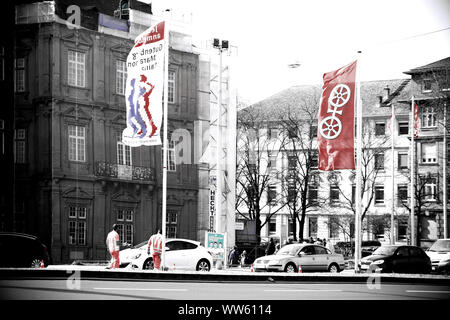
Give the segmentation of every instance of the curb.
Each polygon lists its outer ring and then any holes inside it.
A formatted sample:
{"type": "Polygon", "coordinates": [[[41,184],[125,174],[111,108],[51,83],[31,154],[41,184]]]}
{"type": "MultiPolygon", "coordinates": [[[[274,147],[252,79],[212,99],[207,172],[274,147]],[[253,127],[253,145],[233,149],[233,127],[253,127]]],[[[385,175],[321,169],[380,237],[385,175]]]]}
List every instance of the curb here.
{"type": "Polygon", "coordinates": [[[187,281],[210,282],[265,282],[269,281],[290,282],[347,282],[360,283],[367,282],[379,277],[381,282],[388,283],[398,283],[429,284],[450,285],[450,277],[446,276],[432,275],[367,274],[325,274],[313,273],[309,274],[301,273],[290,274],[262,272],[254,273],[234,273],[230,274],[210,272],[180,272],[170,271],[166,272],[144,271],[114,270],[84,270],[67,268],[63,270],[17,268],[15,269],[0,269],[0,280],[7,280],[36,279],[68,279],[74,272],[78,272],[79,277],[88,280],[94,280],[103,279],[108,280],[131,281],[135,280],[148,281],[187,281]]]}

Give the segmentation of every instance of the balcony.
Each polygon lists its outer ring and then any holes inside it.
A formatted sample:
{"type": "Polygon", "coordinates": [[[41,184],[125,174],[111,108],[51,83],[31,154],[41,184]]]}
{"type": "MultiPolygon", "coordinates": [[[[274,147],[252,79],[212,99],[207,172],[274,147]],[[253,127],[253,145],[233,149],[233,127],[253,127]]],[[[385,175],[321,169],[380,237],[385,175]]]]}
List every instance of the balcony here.
{"type": "Polygon", "coordinates": [[[124,180],[132,181],[151,182],[155,180],[154,170],[150,168],[146,167],[134,166],[122,165],[104,162],[95,162],[94,175],[98,177],[103,177],[124,180]]]}

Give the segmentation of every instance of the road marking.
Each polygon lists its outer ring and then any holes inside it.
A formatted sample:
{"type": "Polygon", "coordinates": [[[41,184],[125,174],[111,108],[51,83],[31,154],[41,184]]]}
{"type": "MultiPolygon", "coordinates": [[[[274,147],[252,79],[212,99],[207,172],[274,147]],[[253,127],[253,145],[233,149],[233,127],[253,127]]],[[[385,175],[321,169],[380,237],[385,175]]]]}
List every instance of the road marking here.
{"type": "Polygon", "coordinates": [[[429,291],[425,290],[406,290],[406,292],[413,293],[450,293],[450,291],[435,291],[427,290],[429,291]]]}
{"type": "Polygon", "coordinates": [[[341,292],[344,290],[336,289],[268,289],[270,290],[265,290],[263,291],[272,292],[341,292]]]}
{"type": "Polygon", "coordinates": [[[189,291],[186,289],[173,289],[149,288],[115,288],[97,287],[92,288],[95,290],[113,290],[132,291],[189,291]]]}

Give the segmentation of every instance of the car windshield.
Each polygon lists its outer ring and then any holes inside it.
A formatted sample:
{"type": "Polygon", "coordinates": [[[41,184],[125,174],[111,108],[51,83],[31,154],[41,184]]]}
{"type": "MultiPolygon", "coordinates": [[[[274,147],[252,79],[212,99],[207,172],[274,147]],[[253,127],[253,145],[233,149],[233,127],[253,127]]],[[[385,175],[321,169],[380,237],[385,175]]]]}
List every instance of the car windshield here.
{"type": "Polygon", "coordinates": [[[297,252],[301,247],[300,245],[287,245],[283,247],[277,252],[277,255],[295,255],[297,252]]]}
{"type": "Polygon", "coordinates": [[[378,248],[371,254],[374,255],[392,255],[396,249],[398,247],[394,246],[382,246],[378,248]]]}
{"type": "Polygon", "coordinates": [[[133,248],[139,248],[147,244],[147,241],[143,241],[145,242],[142,242],[134,246],[133,248]]]}
{"type": "Polygon", "coordinates": [[[429,249],[429,251],[444,252],[450,252],[450,240],[446,239],[447,240],[440,239],[442,240],[437,240],[429,249]]]}

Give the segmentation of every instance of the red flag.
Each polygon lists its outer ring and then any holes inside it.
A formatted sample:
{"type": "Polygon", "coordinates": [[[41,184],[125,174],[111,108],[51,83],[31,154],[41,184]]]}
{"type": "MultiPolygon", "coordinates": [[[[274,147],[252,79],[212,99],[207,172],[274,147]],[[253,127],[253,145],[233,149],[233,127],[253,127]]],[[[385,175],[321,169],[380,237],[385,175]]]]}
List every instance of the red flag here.
{"type": "Polygon", "coordinates": [[[414,134],[414,138],[418,138],[418,130],[419,122],[418,111],[418,107],[416,103],[414,103],[414,134]]]}
{"type": "Polygon", "coordinates": [[[318,119],[318,138],[319,160],[318,169],[326,171],[345,169],[355,169],[354,152],[354,124],[355,80],[357,60],[350,64],[337,70],[331,72],[325,73],[323,77],[324,81],[321,102],[320,111],[318,119]]]}

